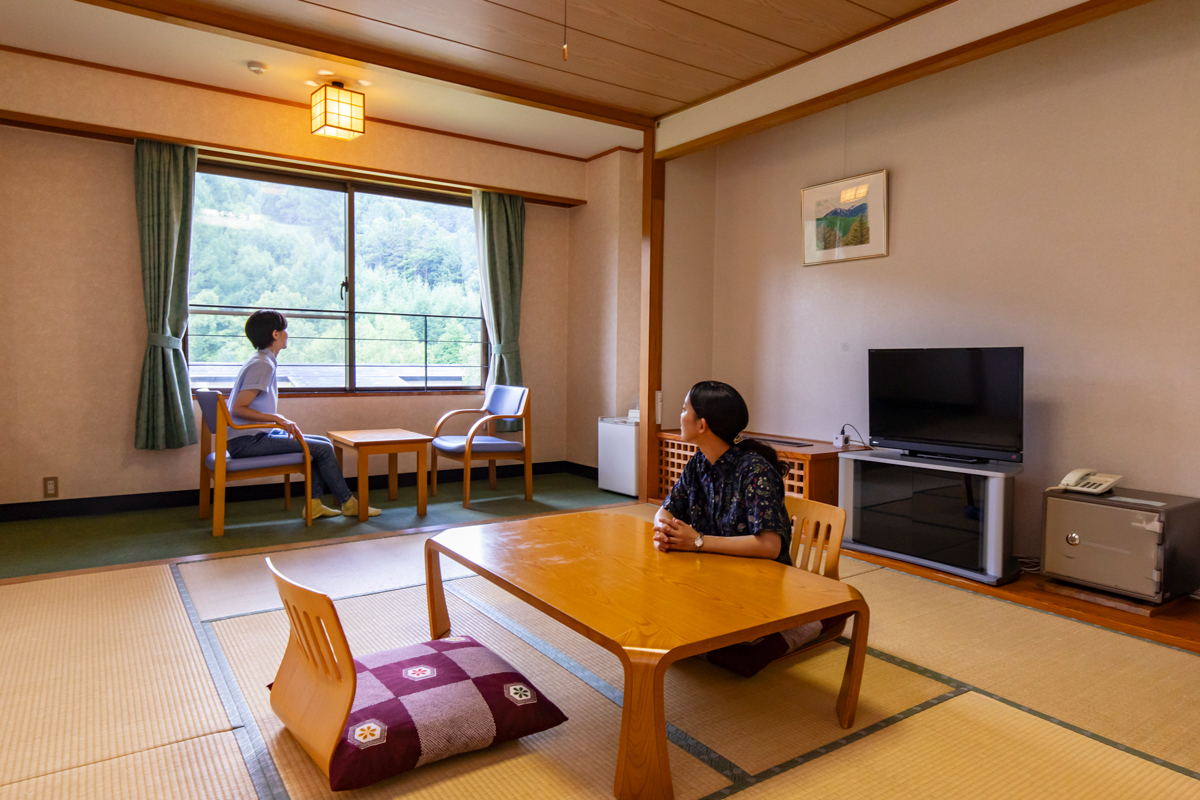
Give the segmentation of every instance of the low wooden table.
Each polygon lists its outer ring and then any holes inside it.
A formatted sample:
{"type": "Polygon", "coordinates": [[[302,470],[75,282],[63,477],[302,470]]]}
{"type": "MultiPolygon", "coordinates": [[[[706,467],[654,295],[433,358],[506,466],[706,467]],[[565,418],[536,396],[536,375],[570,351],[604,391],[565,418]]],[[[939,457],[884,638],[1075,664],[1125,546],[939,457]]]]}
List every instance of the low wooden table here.
{"type": "Polygon", "coordinates": [[[865,660],[869,610],[859,591],[848,585],[772,561],[687,552],[660,553],[652,547],[652,523],[625,515],[591,512],[459,528],[440,533],[426,542],[425,551],[431,637],[437,639],[449,634],[450,627],[438,555],[445,555],[616,654],[625,669],[624,699],[614,792],[620,799],[647,798],[670,800],[673,794],[665,728],[664,677],[667,667],[679,659],[839,614],[855,614],[854,633],[836,709],[841,726],[852,726],[865,660]]]}
{"type": "Polygon", "coordinates": [[[367,430],[332,431],[327,434],[333,444],[339,465],[343,465],[343,449],[355,450],[358,455],[359,521],[368,520],[369,487],[368,456],[387,453],[389,472],[388,496],[390,500],[396,500],[398,495],[398,453],[411,451],[417,455],[417,509],[419,515],[426,515],[427,505],[428,446],[433,437],[403,429],[377,429],[367,430]]]}

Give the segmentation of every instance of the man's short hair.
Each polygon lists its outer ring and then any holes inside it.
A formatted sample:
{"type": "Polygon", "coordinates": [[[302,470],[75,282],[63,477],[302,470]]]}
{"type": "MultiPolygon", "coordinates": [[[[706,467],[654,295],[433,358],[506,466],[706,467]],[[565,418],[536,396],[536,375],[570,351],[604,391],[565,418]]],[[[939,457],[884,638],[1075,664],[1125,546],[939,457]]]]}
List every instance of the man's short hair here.
{"type": "Polygon", "coordinates": [[[261,350],[270,347],[274,340],[274,332],[286,330],[287,326],[287,318],[281,313],[274,310],[257,310],[250,315],[245,326],[245,334],[257,350],[261,350]]]}

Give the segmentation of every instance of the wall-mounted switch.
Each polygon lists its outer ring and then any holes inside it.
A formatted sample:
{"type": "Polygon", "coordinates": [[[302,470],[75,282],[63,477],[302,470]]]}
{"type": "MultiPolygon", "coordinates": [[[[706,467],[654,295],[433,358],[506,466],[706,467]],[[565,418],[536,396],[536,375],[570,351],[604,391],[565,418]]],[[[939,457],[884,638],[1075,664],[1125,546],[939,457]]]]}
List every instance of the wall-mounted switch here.
{"type": "Polygon", "coordinates": [[[58,498],[58,477],[45,477],[43,480],[43,498],[58,498]]]}
{"type": "Polygon", "coordinates": [[[656,425],[662,426],[662,391],[660,390],[655,392],[655,419],[656,425]]]}

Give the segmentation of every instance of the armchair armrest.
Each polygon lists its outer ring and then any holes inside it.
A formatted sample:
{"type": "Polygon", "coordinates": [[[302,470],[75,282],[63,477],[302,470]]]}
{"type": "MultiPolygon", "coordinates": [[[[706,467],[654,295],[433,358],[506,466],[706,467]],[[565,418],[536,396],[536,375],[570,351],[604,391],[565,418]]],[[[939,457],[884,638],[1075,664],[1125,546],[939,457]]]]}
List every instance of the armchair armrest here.
{"type": "Polygon", "coordinates": [[[454,416],[462,414],[486,414],[486,409],[462,409],[449,411],[440,418],[436,424],[432,435],[436,438],[439,434],[444,423],[454,416]]]}
{"type": "Polygon", "coordinates": [[[523,415],[489,415],[480,419],[472,426],[467,435],[466,440],[466,444],[469,449],[472,439],[481,427],[492,421],[504,419],[524,419],[523,415]]]}

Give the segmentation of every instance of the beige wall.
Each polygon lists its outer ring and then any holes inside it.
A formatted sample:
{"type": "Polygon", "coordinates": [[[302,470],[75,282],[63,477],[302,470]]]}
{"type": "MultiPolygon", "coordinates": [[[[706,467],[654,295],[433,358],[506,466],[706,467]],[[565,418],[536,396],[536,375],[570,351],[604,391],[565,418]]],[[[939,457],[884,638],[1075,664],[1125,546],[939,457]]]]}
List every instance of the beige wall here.
{"type": "Polygon", "coordinates": [[[687,392],[694,383],[712,378],[712,343],[715,211],[715,181],[718,152],[711,150],[667,163],[664,217],[664,231],[662,428],[678,428],[678,415],[687,392]]]}
{"type": "Polygon", "coordinates": [[[1125,474],[1127,486],[1200,497],[1200,242],[1194,222],[1200,190],[1200,7],[1186,0],[1160,1],[744,139],[704,155],[716,161],[711,181],[689,156],[668,173],[666,306],[682,303],[711,329],[711,337],[665,335],[665,359],[700,375],[709,356],[714,378],[731,382],[746,395],[757,430],[828,439],[847,421],[867,432],[866,363],[868,347],[1021,346],[1025,348],[1025,473],[1017,480],[1016,535],[1018,553],[1040,553],[1040,492],[1075,466],[1125,474]],[[890,257],[802,268],[799,188],[883,168],[890,169],[890,257]],[[680,249],[713,231],[712,305],[701,292],[683,293],[687,269],[704,270],[703,258],[686,258],[680,249]]]}
{"type": "MultiPolygon", "coordinates": [[[[133,449],[134,417],[146,333],[133,194],[133,146],[0,126],[0,287],[0,408],[5,409],[7,430],[0,460],[0,504],[40,500],[43,476],[59,476],[61,497],[68,498],[189,489],[197,487],[199,447],[150,453],[133,449]]],[[[529,204],[527,211],[525,274],[521,338],[524,371],[534,405],[534,456],[538,462],[565,458],[568,210],[529,204]]],[[[280,400],[280,410],[307,431],[396,426],[428,431],[447,409],[479,406],[479,395],[459,396],[365,397],[280,400]]],[[[385,472],[385,458],[372,460],[372,473],[385,472]]]]}
{"type": "Polygon", "coordinates": [[[567,460],[589,466],[597,466],[597,417],[602,416],[623,416],[637,403],[639,358],[641,255],[641,157],[623,150],[587,163],[587,205],[571,209],[568,305],[568,366],[566,444],[567,460]]]}
{"type": "Polygon", "coordinates": [[[139,132],[175,141],[210,145],[430,178],[476,186],[583,199],[586,191],[585,164],[578,160],[530,152],[386,124],[370,124],[368,134],[349,143],[309,134],[310,113],[306,108],[171,83],[0,50],[0,106],[8,111],[75,123],[139,132]]]}

